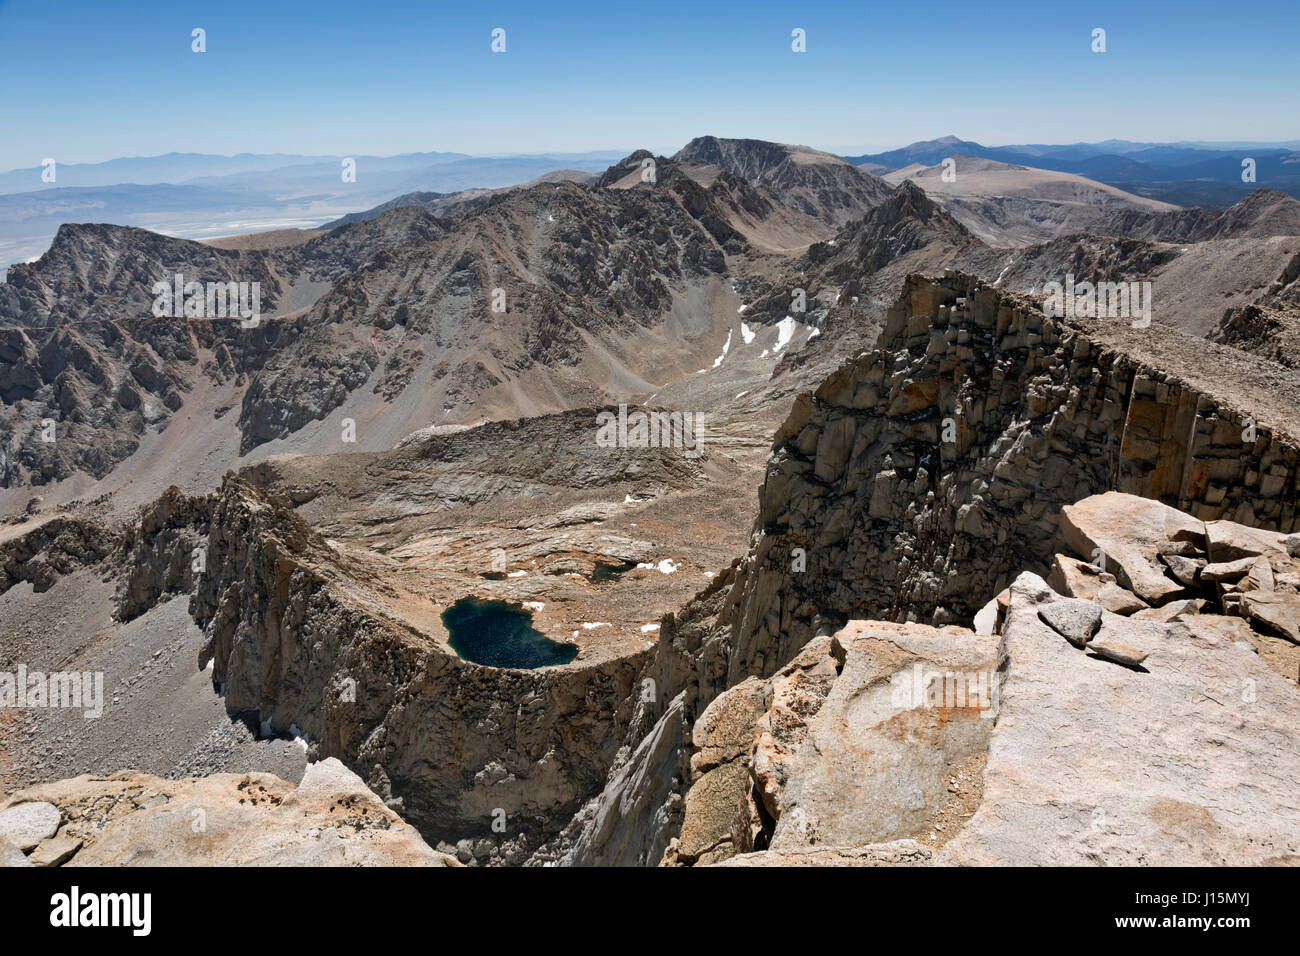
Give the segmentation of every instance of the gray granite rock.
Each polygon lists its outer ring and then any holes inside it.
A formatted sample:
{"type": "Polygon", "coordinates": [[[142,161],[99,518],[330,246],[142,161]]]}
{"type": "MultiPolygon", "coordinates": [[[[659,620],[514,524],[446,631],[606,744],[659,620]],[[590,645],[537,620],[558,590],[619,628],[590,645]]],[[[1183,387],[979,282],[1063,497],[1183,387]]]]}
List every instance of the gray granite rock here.
{"type": "Polygon", "coordinates": [[[1079,599],[1067,599],[1039,605],[1038,616],[1046,623],[1072,643],[1079,647],[1085,646],[1097,632],[1101,625],[1102,617],[1102,607],[1096,603],[1079,599]]]}
{"type": "Polygon", "coordinates": [[[24,852],[31,850],[43,840],[53,836],[57,831],[61,821],[60,810],[49,802],[33,801],[15,804],[0,811],[0,836],[24,852]]]}

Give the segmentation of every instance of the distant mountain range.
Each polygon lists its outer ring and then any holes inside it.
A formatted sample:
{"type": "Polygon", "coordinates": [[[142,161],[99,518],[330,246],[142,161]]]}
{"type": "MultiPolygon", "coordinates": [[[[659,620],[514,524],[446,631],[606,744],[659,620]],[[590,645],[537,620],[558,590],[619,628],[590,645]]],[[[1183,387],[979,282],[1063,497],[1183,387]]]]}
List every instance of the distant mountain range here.
{"type": "Polygon", "coordinates": [[[914,164],[933,166],[952,156],[961,155],[1080,175],[1138,195],[1179,205],[1227,206],[1235,203],[1256,188],[1266,187],[1300,197],[1300,140],[1274,143],[1141,143],[1116,140],[1055,146],[1037,144],[990,147],[950,135],[879,153],[844,157],[850,162],[880,175],[914,164]],[[1255,182],[1242,182],[1243,160],[1255,160],[1255,182]]]}
{"type": "MultiPolygon", "coordinates": [[[[490,157],[451,152],[420,152],[388,157],[355,155],[356,181],[343,182],[343,157],[276,153],[227,156],[179,153],[86,164],[58,164],[55,183],[44,183],[40,165],[0,173],[0,279],[12,263],[30,260],[48,248],[59,227],[67,223],[112,222],[197,240],[261,230],[329,227],[369,218],[396,206],[421,205],[436,215],[454,214],[489,198],[494,191],[554,178],[576,181],[602,172],[627,154],[620,150],[573,154],[547,153],[490,157]]],[[[935,166],[956,155],[1082,177],[1137,197],[1176,205],[1226,208],[1260,187],[1300,197],[1300,140],[1274,143],[1145,143],[1117,140],[1059,145],[1033,144],[992,147],[948,135],[880,153],[846,157],[842,168],[824,161],[827,155],[811,149],[765,166],[765,184],[779,188],[806,157],[815,155],[823,180],[801,186],[810,191],[800,199],[788,194],[790,208],[841,226],[879,186],[846,178],[844,170],[854,168],[877,175],[935,166]],[[1255,160],[1255,183],[1241,182],[1243,158],[1255,160]]],[[[766,163],[756,140],[722,140],[706,136],[688,143],[678,157],[703,170],[733,163],[735,151],[766,163]]],[[[1005,232],[996,222],[981,230],[969,216],[967,223],[991,240],[1005,232]]],[[[924,186],[932,190],[943,181],[936,177],[924,186]]],[[[790,226],[787,236],[798,237],[802,229],[790,226]]]]}
{"type": "Polygon", "coordinates": [[[596,174],[625,154],[624,150],[575,154],[534,154],[499,157],[474,157],[459,153],[414,153],[391,157],[364,156],[334,157],[281,154],[242,154],[232,157],[176,153],[153,157],[120,159],[96,164],[56,164],[54,184],[43,182],[40,166],[0,173],[0,277],[11,263],[27,260],[48,248],[60,225],[78,222],[112,222],[197,239],[262,229],[314,226],[414,191],[452,192],[519,185],[561,168],[596,174]],[[355,159],[355,181],[343,181],[343,159],[355,159]]]}
{"type": "MultiPolygon", "coordinates": [[[[453,152],[419,152],[386,157],[363,155],[240,154],[233,156],[185,153],[172,153],[149,157],[121,158],[99,163],[57,163],[56,184],[60,187],[206,183],[219,178],[237,178],[251,188],[271,183],[331,183],[339,181],[341,165],[345,157],[355,160],[359,184],[375,174],[385,176],[402,172],[418,174],[438,168],[438,175],[453,179],[469,170],[516,174],[513,170],[544,166],[544,171],[568,164],[598,172],[627,153],[623,150],[570,153],[523,154],[503,156],[476,156],[453,152]]],[[[0,194],[41,190],[50,186],[42,179],[43,167],[39,165],[0,173],[0,194]]],[[[488,185],[477,181],[463,184],[444,183],[442,188],[488,185]]]]}
{"type": "MultiPolygon", "coordinates": [[[[941,166],[910,166],[888,179],[810,147],[704,136],[667,158],[638,149],[596,176],[556,173],[515,189],[406,194],[324,232],[285,230],[206,244],[123,225],[65,224],[39,260],[13,266],[0,289],[0,446],[19,449],[0,461],[0,488],[51,484],[81,473],[103,480],[182,412],[199,451],[190,465],[198,475],[217,446],[233,458],[312,449],[344,418],[368,422],[365,446],[384,450],[418,429],[558,412],[609,400],[666,401],[707,408],[791,393],[869,346],[906,275],[962,268],[1012,291],[1032,292],[1069,273],[1160,282],[1158,319],[1195,336],[1220,335],[1291,363],[1294,282],[1300,271],[1300,201],[1266,188],[1226,211],[1174,208],[1069,174],[962,156],[949,183],[941,166]],[[179,274],[213,286],[257,282],[261,323],[250,330],[217,315],[157,316],[155,284],[179,274]],[[57,447],[24,438],[46,417],[66,423],[57,447]],[[791,289],[806,290],[804,309],[792,305],[791,289]]],[[[166,475],[183,480],[178,457],[166,475]]]]}

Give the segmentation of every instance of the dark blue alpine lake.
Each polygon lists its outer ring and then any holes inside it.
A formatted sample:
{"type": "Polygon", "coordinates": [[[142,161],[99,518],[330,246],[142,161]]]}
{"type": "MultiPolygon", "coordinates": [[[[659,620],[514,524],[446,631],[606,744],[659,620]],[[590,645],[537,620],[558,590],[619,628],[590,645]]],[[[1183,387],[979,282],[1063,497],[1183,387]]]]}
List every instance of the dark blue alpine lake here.
{"type": "Polygon", "coordinates": [[[442,613],[442,620],[450,636],[451,647],[464,659],[484,665],[506,668],[533,668],[565,664],[577,657],[577,646],[553,641],[533,628],[531,613],[517,605],[499,601],[462,598],[442,613]]]}

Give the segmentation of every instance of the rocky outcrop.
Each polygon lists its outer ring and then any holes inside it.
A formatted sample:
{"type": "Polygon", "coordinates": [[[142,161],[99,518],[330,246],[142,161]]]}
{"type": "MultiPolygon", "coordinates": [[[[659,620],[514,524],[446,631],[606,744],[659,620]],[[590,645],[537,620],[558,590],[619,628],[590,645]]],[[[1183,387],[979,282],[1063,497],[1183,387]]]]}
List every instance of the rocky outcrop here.
{"type": "Polygon", "coordinates": [[[14,264],[8,271],[7,282],[0,286],[0,323],[37,328],[84,320],[93,314],[96,319],[114,321],[137,319],[150,316],[155,297],[152,288],[157,281],[171,281],[178,272],[188,282],[259,282],[263,311],[273,313],[283,292],[264,253],[227,250],[134,227],[99,224],[65,224],[60,226],[49,250],[37,262],[14,264]]]}
{"type": "Polygon", "coordinates": [[[715,699],[696,722],[692,740],[691,777],[681,834],[671,844],[664,862],[676,865],[712,864],[752,851],[796,852],[818,847],[854,847],[925,838],[933,848],[936,832],[949,836],[979,800],[982,764],[992,726],[995,637],[979,637],[966,629],[855,621],[831,637],[816,638],[769,681],[750,678],[715,699]]]}
{"type": "Polygon", "coordinates": [[[144,320],[125,326],[102,319],[69,327],[0,330],[0,485],[41,484],[65,478],[80,469],[100,478],[139,447],[140,437],[149,427],[162,428],[183,402],[183,393],[192,387],[186,371],[196,367],[196,345],[187,328],[162,328],[161,320],[144,320]]]}
{"type": "Polygon", "coordinates": [[[117,543],[116,534],[93,523],[79,518],[58,516],[50,519],[28,531],[0,544],[0,594],[19,583],[30,582],[36,592],[48,590],[59,578],[76,570],[96,563],[109,555],[117,543]]]}
{"type": "Polygon", "coordinates": [[[922,188],[906,180],[890,195],[848,228],[833,242],[817,243],[811,246],[803,261],[809,269],[822,271],[827,281],[843,285],[841,295],[857,295],[865,280],[895,260],[917,250],[928,249],[932,254],[945,248],[954,256],[984,248],[981,243],[963,226],[926,195],[922,188]]]}
{"type": "MultiPolygon", "coordinates": [[[[1104,606],[1135,614],[1150,604],[1126,588],[1137,578],[1153,601],[1206,599],[1171,576],[1166,586],[1147,576],[1182,558],[1195,568],[1198,552],[1182,539],[1188,523],[1227,521],[1288,531],[1297,527],[1297,441],[1273,422],[1294,420],[1294,396],[1282,390],[1249,390],[1257,375],[1238,357],[1215,351],[1210,371],[1204,350],[1171,333],[1130,329],[1127,322],[1049,319],[1034,302],[1005,294],[970,276],[949,272],[941,281],[910,277],[874,351],[859,355],[800,400],[774,441],[750,550],[727,581],[664,621],[657,650],[646,672],[669,701],[683,692],[680,738],[688,741],[711,700],[752,677],[770,679],[817,638],[828,638],[856,619],[910,622],[937,627],[970,620],[989,601],[994,622],[1005,617],[1007,604],[993,601],[1025,569],[1045,575],[1066,546],[1061,525],[1062,507],[1111,489],[1165,503],[1183,518],[1158,526],[1159,546],[1119,582],[1123,564],[1097,571],[1104,606]]],[[[722,825],[723,813],[704,829],[680,831],[694,840],[682,858],[716,856],[745,838],[722,825]]],[[[599,863],[607,846],[589,825],[567,836],[565,860],[599,863]]],[[[664,842],[655,820],[674,818],[631,805],[620,827],[646,833],[645,842],[664,842]]],[[[630,755],[666,712],[659,706],[634,722],[624,748],[630,755]]],[[[1108,667],[1129,655],[1133,642],[1108,631],[1093,653],[1109,655],[1108,667]]],[[[637,774],[620,765],[600,800],[616,804],[621,783],[637,774]]],[[[715,769],[712,786],[732,795],[738,782],[715,769]]],[[[679,788],[693,780],[689,752],[678,760],[679,788]]],[[[1255,599],[1262,617],[1280,599],[1255,599]]],[[[685,800],[685,790],[665,796],[661,807],[685,800]]],[[[1091,563],[1097,543],[1078,559],[1091,563]]],[[[1169,605],[1150,609],[1172,617],[1169,605]]],[[[1087,575],[1060,561],[1076,577],[1087,575]]]]}
{"type": "Polygon", "coordinates": [[[302,243],[266,249],[239,249],[167,236],[136,227],[101,224],[65,224],[60,227],[48,251],[34,263],[19,263],[10,267],[6,283],[0,285],[0,323],[36,329],[87,320],[132,321],[150,317],[155,300],[153,284],[182,275],[187,283],[258,283],[261,313],[267,316],[310,306],[331,283],[360,267],[368,258],[385,249],[418,245],[445,235],[446,224],[424,209],[409,206],[393,209],[366,221],[346,224],[302,243]]]}
{"type": "Polygon", "coordinates": [[[207,497],[187,497],[173,485],[158,499],[143,510],[138,520],[129,527],[120,544],[125,569],[116,598],[118,620],[127,621],[150,609],[166,595],[192,593],[196,577],[206,569],[206,540],[209,529],[211,499],[207,497]]]}
{"type": "Polygon", "coordinates": [[[1184,242],[1246,237],[1264,237],[1300,234],[1300,201],[1280,191],[1260,187],[1227,209],[1192,207],[1156,213],[1134,210],[1117,211],[1096,226],[1097,233],[1171,242],[1184,242]]]}
{"type": "Polygon", "coordinates": [[[1201,518],[1228,518],[1289,531],[1297,525],[1297,479],[1300,451],[1293,437],[1256,421],[1242,408],[1109,344],[1097,330],[1047,318],[1031,304],[954,272],[938,283],[914,277],[891,314],[877,349],[843,366],[811,396],[802,397],[776,439],[763,490],[754,546],[738,574],[735,677],[772,670],[811,638],[820,624],[864,616],[943,623],[971,619],[979,596],[997,594],[1022,567],[1046,573],[1058,540],[1058,515],[1063,505],[1111,488],[1168,502],[1201,518]]]}
{"type": "Polygon", "coordinates": [[[893,190],[888,183],[836,156],[801,146],[792,146],[756,140],[696,137],[674,155],[673,160],[682,164],[715,166],[756,186],[766,187],[781,197],[782,201],[803,213],[841,227],[887,199],[893,190]]]}
{"type": "Polygon", "coordinates": [[[1288,739],[1300,710],[1297,676],[1300,636],[1251,611],[1252,600],[1271,608],[1300,608],[1300,540],[1223,521],[1204,522],[1148,499],[1109,492],[1083,500],[1061,514],[1066,539],[1079,554],[1095,554],[1159,605],[1148,611],[1114,614],[1098,602],[1055,591],[1039,576],[1023,572],[1008,590],[996,634],[981,636],[959,628],[855,620],[832,636],[815,638],[770,679],[748,678],[714,699],[694,723],[681,829],[663,858],[668,865],[812,865],[1248,865],[1294,863],[1300,850],[1300,815],[1288,787],[1299,760],[1288,739]],[[1174,555],[1201,569],[1190,585],[1159,569],[1174,555]],[[1230,559],[1241,568],[1207,573],[1206,559],[1230,559]]]}
{"type": "Polygon", "coordinates": [[[1221,342],[1291,368],[1300,367],[1300,348],[1297,344],[1297,336],[1300,332],[1300,254],[1296,254],[1258,300],[1245,306],[1226,310],[1220,323],[1210,336],[1212,341],[1221,342]]]}
{"type": "Polygon", "coordinates": [[[26,858],[5,856],[5,865],[79,866],[459,866],[455,858],[431,849],[414,830],[337,760],[329,759],[310,765],[299,786],[267,774],[216,774],[208,777],[168,780],[147,774],[123,772],[106,777],[84,776],[29,788],[0,803],[0,848],[16,845],[26,858]]]}
{"type": "Polygon", "coordinates": [[[939,853],[936,862],[969,865],[1226,865],[1294,864],[1300,857],[1300,821],[1288,781],[1299,768],[1291,737],[1300,708],[1296,686],[1266,665],[1229,619],[1206,613],[1158,623],[1108,615],[1088,651],[1073,646],[1041,618],[1042,603],[1055,600],[1041,580],[1026,574],[1014,584],[999,652],[1002,681],[998,716],[989,747],[982,804],[960,834],[939,853]],[[1112,641],[1136,651],[1140,664],[1096,653],[1110,631],[1112,641]]]}
{"type": "Polygon", "coordinates": [[[718,622],[734,580],[735,565],[723,572],[681,610],[662,619],[656,649],[637,677],[631,719],[601,792],[579,810],[564,830],[530,857],[528,863],[591,866],[656,865],[682,822],[684,793],[690,779],[690,742],[693,724],[704,706],[727,687],[727,646],[718,622]]]}

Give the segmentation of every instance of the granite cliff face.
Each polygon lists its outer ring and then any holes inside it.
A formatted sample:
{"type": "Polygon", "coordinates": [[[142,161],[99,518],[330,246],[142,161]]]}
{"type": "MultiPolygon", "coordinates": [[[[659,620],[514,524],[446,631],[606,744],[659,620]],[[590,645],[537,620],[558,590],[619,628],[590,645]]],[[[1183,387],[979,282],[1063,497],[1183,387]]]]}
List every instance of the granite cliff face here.
{"type": "MultiPolygon", "coordinates": [[[[54,518],[0,542],[0,599],[11,591],[61,594],[94,580],[111,604],[112,623],[94,624],[113,640],[129,640],[165,612],[175,632],[175,609],[189,596],[189,670],[239,725],[257,728],[258,742],[299,739],[311,759],[340,758],[430,839],[469,861],[518,864],[600,789],[639,694],[633,682],[653,644],[654,618],[690,598],[701,575],[743,545],[737,534],[695,544],[680,515],[737,526],[742,475],[731,458],[702,445],[693,457],[676,448],[631,450],[595,444],[600,408],[469,428],[417,433],[389,452],[280,457],[230,474],[215,493],[189,497],[173,487],[126,522],[104,526],[82,519],[54,518]],[[581,656],[565,666],[529,670],[488,667],[463,659],[451,648],[438,611],[467,596],[531,606],[536,626],[577,647],[581,656]]],[[[182,761],[205,766],[202,751],[182,761]]]]}
{"type": "Polygon", "coordinates": [[[1110,488],[1161,500],[1205,518],[1226,517],[1252,525],[1290,530],[1296,526],[1300,449],[1291,434],[1274,430],[1270,409],[1244,407],[1242,395],[1215,397],[1220,388],[1196,369],[1201,344],[1152,335],[1149,360],[1125,347],[1141,337],[1125,323],[1058,321],[970,276],[954,273],[937,282],[911,278],[875,349],[851,361],[797,405],[776,438],[761,499],[755,546],[741,569],[742,630],[755,658],[740,663],[764,669],[812,636],[822,622],[841,626],[849,614],[941,624],[968,621],[986,595],[999,592],[1021,570],[1047,569],[1061,506],[1110,488]],[[806,570],[795,570],[798,548],[806,557],[806,570]]]}
{"type": "Polygon", "coordinates": [[[207,567],[192,601],[192,613],[209,638],[203,654],[232,714],[248,713],[274,732],[293,730],[315,745],[320,756],[337,756],[356,768],[382,767],[392,793],[402,797],[404,814],[432,838],[452,842],[491,835],[495,812],[500,808],[508,839],[498,852],[508,861],[519,861],[526,848],[597,786],[618,742],[639,661],[634,657],[578,667],[529,671],[498,670],[463,660],[366,598],[362,588],[384,588],[355,566],[344,568],[330,546],[289,510],[248,485],[232,478],[215,498],[207,544],[207,567]]]}
{"type": "MultiPolygon", "coordinates": [[[[872,619],[938,626],[971,623],[977,611],[1025,571],[1045,575],[1062,544],[1063,507],[1111,489],[1174,505],[1197,521],[1222,519],[1289,532],[1297,528],[1297,442],[1289,430],[1274,423],[1295,421],[1295,393],[1265,381],[1271,373],[1203,342],[1114,320],[1050,320],[1034,302],[1006,294],[970,276],[953,272],[938,280],[910,278],[874,350],[847,363],[812,395],[802,396],[774,440],[749,553],[726,575],[663,626],[657,651],[645,673],[661,691],[656,704],[641,709],[602,798],[553,849],[570,863],[653,863],[683,817],[682,782],[693,780],[689,741],[716,695],[756,677],[767,679],[820,640],[799,672],[844,666],[846,644],[821,646],[853,620],[872,619]],[[675,777],[677,782],[651,793],[635,790],[634,781],[675,777]],[[600,807],[624,807],[622,815],[598,812],[600,807]],[[1219,372],[1207,371],[1206,348],[1219,372]]],[[[696,859],[714,844],[700,840],[678,853],[696,859]]],[[[719,770],[700,757],[695,771],[719,770]]],[[[758,696],[778,694],[774,684],[758,696]]]]}
{"type": "Polygon", "coordinates": [[[1069,554],[1057,553],[1049,580],[1024,571],[977,616],[975,629],[856,620],[829,637],[816,637],[770,679],[749,678],[714,699],[694,724],[681,828],[663,856],[665,865],[1259,865],[1294,864],[1300,856],[1300,817],[1286,784],[1297,756],[1288,739],[1300,702],[1300,536],[1285,536],[1220,519],[1205,522],[1149,499],[1109,491],[1062,509],[1059,526],[1069,554]],[[1112,575],[1083,559],[1104,545],[1112,575]]]}

